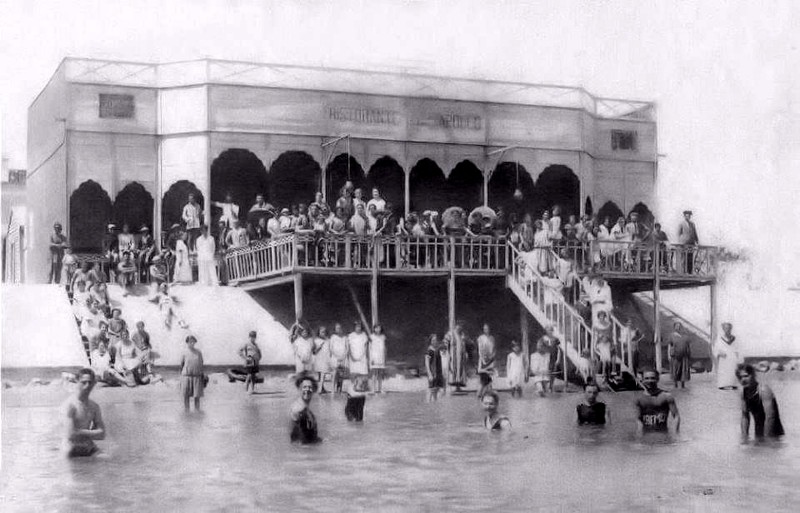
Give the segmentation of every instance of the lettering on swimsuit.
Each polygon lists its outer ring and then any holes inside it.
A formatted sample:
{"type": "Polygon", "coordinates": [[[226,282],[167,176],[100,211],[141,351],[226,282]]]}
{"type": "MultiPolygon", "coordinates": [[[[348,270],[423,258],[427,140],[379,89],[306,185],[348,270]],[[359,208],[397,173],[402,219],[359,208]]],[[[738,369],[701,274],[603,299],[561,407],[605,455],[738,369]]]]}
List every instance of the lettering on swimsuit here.
{"type": "Polygon", "coordinates": [[[665,413],[658,413],[656,414],[647,414],[642,416],[642,421],[644,425],[649,426],[659,426],[665,424],[667,420],[667,417],[665,413]]]}

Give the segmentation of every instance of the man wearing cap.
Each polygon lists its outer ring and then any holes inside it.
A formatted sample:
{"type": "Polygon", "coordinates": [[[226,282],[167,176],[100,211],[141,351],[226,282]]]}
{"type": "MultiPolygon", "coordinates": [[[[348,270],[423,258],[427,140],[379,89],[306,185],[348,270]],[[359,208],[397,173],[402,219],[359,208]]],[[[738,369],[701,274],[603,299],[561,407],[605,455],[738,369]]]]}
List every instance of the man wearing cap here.
{"type": "Polygon", "coordinates": [[[683,212],[684,218],[679,225],[678,240],[678,244],[685,246],[685,256],[683,265],[679,269],[689,274],[692,274],[694,265],[694,252],[691,247],[699,244],[699,239],[697,233],[696,227],[691,218],[693,214],[691,210],[687,210],[683,212]]]}
{"type": "Polygon", "coordinates": [[[188,246],[190,250],[193,250],[195,241],[199,234],[202,221],[202,207],[196,202],[195,195],[191,193],[188,196],[188,203],[184,206],[182,214],[182,220],[184,221],[188,236],[188,246]]]}
{"type": "Polygon", "coordinates": [[[53,232],[50,237],[50,243],[49,247],[50,253],[50,261],[51,267],[48,282],[51,283],[59,284],[60,282],[64,249],[67,243],[66,237],[62,232],[62,226],[59,222],[55,222],[53,228],[53,232]]]}
{"type": "Polygon", "coordinates": [[[138,243],[138,255],[137,262],[140,273],[146,275],[148,267],[155,251],[155,245],[154,240],[147,226],[144,226],[139,230],[140,236],[138,243]]]}
{"type": "Polygon", "coordinates": [[[278,220],[279,225],[279,229],[281,233],[287,233],[292,231],[293,225],[293,219],[289,208],[283,208],[280,213],[278,220]]]}
{"type": "Polygon", "coordinates": [[[118,237],[116,233],[116,225],[112,223],[107,225],[107,231],[103,241],[103,252],[107,259],[108,257],[109,268],[108,266],[110,280],[112,281],[116,280],[116,267],[119,261],[119,254],[118,237]]]}

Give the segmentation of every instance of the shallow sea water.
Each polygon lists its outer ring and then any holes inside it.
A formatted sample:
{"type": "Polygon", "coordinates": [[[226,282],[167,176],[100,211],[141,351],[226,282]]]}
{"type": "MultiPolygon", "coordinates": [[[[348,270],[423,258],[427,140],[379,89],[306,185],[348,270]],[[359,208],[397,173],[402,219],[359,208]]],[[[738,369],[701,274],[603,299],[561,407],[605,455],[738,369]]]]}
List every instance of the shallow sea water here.
{"type": "Polygon", "coordinates": [[[364,424],[347,423],[343,414],[343,397],[315,396],[313,404],[325,442],[315,446],[292,446],[288,441],[288,408],[294,394],[225,395],[208,387],[202,413],[185,414],[178,398],[156,402],[104,402],[98,393],[109,435],[100,444],[105,456],[68,462],[59,452],[58,406],[3,407],[0,509],[6,511],[460,511],[799,511],[798,472],[800,468],[800,381],[773,382],[788,435],[779,444],[739,445],[739,393],[716,390],[707,380],[675,393],[684,422],[678,438],[650,437],[634,439],[634,392],[600,394],[611,410],[611,424],[604,428],[579,428],[574,423],[575,407],[583,394],[557,393],[542,399],[531,394],[517,400],[501,393],[501,411],[510,417],[514,430],[507,435],[487,432],[482,427],[482,413],[474,396],[447,397],[428,405],[421,393],[393,393],[368,398],[364,424]]]}

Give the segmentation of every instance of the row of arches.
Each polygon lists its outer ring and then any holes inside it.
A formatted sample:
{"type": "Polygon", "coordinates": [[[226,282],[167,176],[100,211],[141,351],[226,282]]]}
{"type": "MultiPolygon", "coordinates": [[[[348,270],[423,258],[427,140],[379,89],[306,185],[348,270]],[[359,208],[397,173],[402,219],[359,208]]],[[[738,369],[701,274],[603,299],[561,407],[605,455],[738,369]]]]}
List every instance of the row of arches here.
{"type": "MultiPolygon", "coordinates": [[[[212,201],[223,201],[227,191],[243,212],[248,211],[257,193],[265,194],[269,202],[278,207],[311,202],[322,181],[322,168],[310,155],[301,151],[285,151],[271,165],[269,171],[255,154],[245,149],[230,149],[221,153],[213,162],[211,168],[210,196],[212,201]]],[[[134,182],[127,184],[112,201],[108,193],[96,182],[90,180],[81,184],[72,194],[70,200],[70,242],[76,251],[94,251],[101,247],[107,224],[129,224],[132,230],[153,226],[154,199],[141,184],[134,182]]],[[[523,165],[513,162],[500,162],[491,173],[487,185],[489,207],[501,207],[521,217],[526,211],[539,215],[542,211],[560,204],[563,217],[580,213],[580,181],[568,166],[553,165],[546,168],[535,181],[523,165]],[[515,199],[514,191],[518,189],[523,193],[521,199],[515,199]]],[[[484,176],[480,169],[468,159],[458,163],[447,176],[434,160],[423,157],[409,171],[409,205],[412,211],[435,210],[441,211],[456,204],[469,210],[483,204],[484,176]]],[[[366,171],[352,155],[342,154],[330,161],[325,170],[326,192],[329,204],[333,202],[348,179],[368,193],[375,186],[397,212],[403,212],[405,204],[405,172],[396,160],[388,156],[381,157],[366,171]]],[[[161,222],[164,229],[181,222],[182,209],[191,193],[202,206],[207,199],[195,184],[187,180],[181,180],[171,185],[161,199],[161,222]]],[[[601,220],[607,215],[615,220],[623,212],[610,201],[598,211],[601,220]]],[[[583,212],[593,213],[591,200],[587,197],[583,212]]]]}
{"type": "MultiPolygon", "coordinates": [[[[227,149],[213,161],[211,168],[211,201],[223,201],[227,192],[244,212],[251,206],[256,193],[265,194],[268,201],[277,207],[312,201],[322,182],[322,167],[307,153],[300,151],[289,151],[280,155],[271,165],[269,171],[255,154],[245,149],[227,149]]],[[[561,165],[548,166],[535,182],[525,167],[515,162],[501,162],[492,172],[487,183],[489,207],[502,206],[508,210],[538,212],[559,204],[566,213],[580,213],[580,181],[569,167],[561,165]],[[517,188],[522,192],[522,202],[514,201],[514,193],[517,188]]],[[[483,204],[484,176],[480,169],[470,160],[460,161],[447,176],[434,160],[423,157],[409,171],[409,206],[412,211],[433,210],[441,211],[450,206],[456,205],[471,209],[483,204]]],[[[341,187],[349,180],[358,188],[364,189],[367,196],[373,187],[377,187],[384,198],[400,212],[405,208],[405,173],[399,163],[389,156],[381,157],[366,171],[352,155],[340,154],[329,162],[325,170],[325,192],[330,204],[338,197],[341,187]]]]}

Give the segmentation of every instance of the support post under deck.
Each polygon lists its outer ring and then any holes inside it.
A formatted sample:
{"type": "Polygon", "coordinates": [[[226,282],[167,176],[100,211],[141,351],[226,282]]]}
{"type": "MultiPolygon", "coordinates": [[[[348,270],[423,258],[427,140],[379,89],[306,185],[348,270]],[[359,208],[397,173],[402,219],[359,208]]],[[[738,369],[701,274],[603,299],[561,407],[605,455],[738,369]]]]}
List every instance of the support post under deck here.
{"type": "Polygon", "coordinates": [[[379,323],[379,314],[378,291],[378,278],[377,257],[377,253],[373,262],[373,266],[371,278],[370,296],[371,302],[371,317],[372,325],[374,326],[379,323]]]}
{"type": "Polygon", "coordinates": [[[456,321],[455,316],[455,250],[453,239],[451,238],[449,243],[450,255],[448,283],[448,328],[451,332],[454,329],[456,321]]]}
{"type": "Polygon", "coordinates": [[[521,344],[524,361],[525,376],[527,376],[529,371],[530,359],[529,329],[529,323],[528,312],[525,306],[520,301],[519,305],[520,311],[521,343],[521,344]]]}
{"type": "Polygon", "coordinates": [[[660,374],[663,370],[662,359],[661,331],[660,326],[660,264],[661,260],[660,247],[659,243],[654,238],[654,258],[653,262],[654,274],[653,301],[654,309],[653,332],[654,339],[653,341],[655,348],[655,363],[657,372],[660,374]]]}
{"type": "Polygon", "coordinates": [[[303,307],[302,278],[302,274],[298,273],[294,275],[294,300],[295,312],[296,320],[299,321],[303,319],[303,307]]]}

